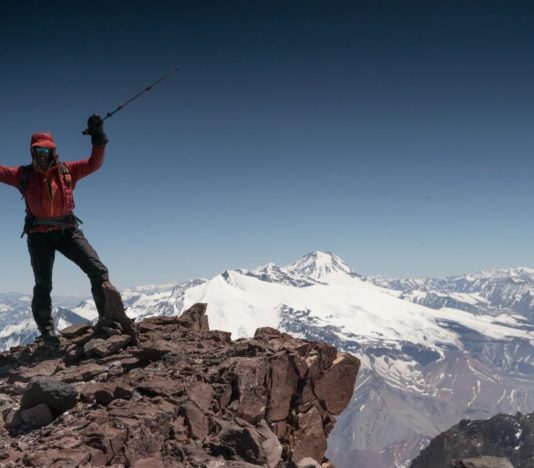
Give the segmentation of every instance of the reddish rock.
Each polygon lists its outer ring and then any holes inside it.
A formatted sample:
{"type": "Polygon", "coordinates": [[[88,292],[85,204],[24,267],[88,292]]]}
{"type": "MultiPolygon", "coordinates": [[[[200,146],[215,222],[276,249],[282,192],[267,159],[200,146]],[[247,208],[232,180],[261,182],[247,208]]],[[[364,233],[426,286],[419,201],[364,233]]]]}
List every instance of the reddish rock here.
{"type": "Polygon", "coordinates": [[[337,357],[338,355],[337,349],[334,346],[321,342],[313,344],[318,352],[320,362],[320,366],[322,370],[329,368],[337,357]]]}
{"type": "Polygon", "coordinates": [[[209,329],[208,319],[206,315],[207,304],[197,303],[182,313],[179,318],[179,323],[186,328],[196,331],[208,331],[209,329]]]}
{"type": "Polygon", "coordinates": [[[237,425],[229,425],[219,433],[218,438],[221,444],[220,448],[221,452],[225,451],[230,454],[230,459],[242,461],[263,466],[267,466],[267,457],[262,449],[259,437],[253,426],[241,427],[237,425]]]}
{"type": "Polygon", "coordinates": [[[294,367],[286,351],[282,351],[274,355],[269,361],[271,368],[271,388],[270,409],[268,417],[269,422],[285,420],[288,416],[291,403],[291,396],[296,392],[298,381],[298,376],[294,367]]]}
{"type": "Polygon", "coordinates": [[[161,340],[148,341],[143,343],[135,353],[135,354],[144,359],[155,361],[160,359],[166,354],[172,351],[176,351],[177,349],[172,342],[160,339],[161,340]]]}
{"type": "Polygon", "coordinates": [[[126,430],[121,428],[111,427],[109,425],[99,426],[101,425],[91,427],[83,433],[84,437],[88,442],[88,445],[97,451],[90,456],[91,463],[98,464],[108,464],[115,456],[119,454],[124,447],[128,435],[126,430]]]}
{"type": "Polygon", "coordinates": [[[238,416],[251,423],[257,422],[264,417],[267,403],[266,379],[267,373],[267,364],[264,358],[253,358],[242,357],[234,359],[235,365],[234,370],[237,377],[237,385],[239,396],[239,405],[237,413],[238,416]]]}
{"type": "Polygon", "coordinates": [[[72,363],[78,362],[79,361],[85,357],[85,354],[82,346],[72,345],[71,345],[67,348],[66,353],[66,355],[65,362],[72,363]]]}
{"type": "Polygon", "coordinates": [[[28,382],[35,377],[40,377],[44,376],[48,377],[56,373],[59,367],[61,360],[59,359],[52,359],[37,363],[30,367],[26,367],[20,368],[16,371],[12,372],[10,375],[12,381],[28,382]]]}
{"type": "Polygon", "coordinates": [[[90,324],[84,324],[80,325],[73,325],[64,329],[60,331],[61,335],[68,339],[72,339],[81,335],[83,335],[93,328],[91,326],[90,324]]]}
{"type": "Polygon", "coordinates": [[[32,452],[28,452],[21,456],[19,461],[15,466],[25,466],[63,468],[63,467],[78,466],[89,461],[90,457],[88,453],[78,451],[64,450],[60,448],[54,449],[40,450],[32,452]]]}
{"type": "Polygon", "coordinates": [[[306,383],[303,385],[302,389],[300,402],[301,404],[305,404],[309,403],[313,401],[317,398],[312,389],[312,384],[310,380],[306,380],[306,383]]]}
{"type": "Polygon", "coordinates": [[[185,421],[189,429],[189,434],[193,439],[204,440],[209,431],[209,420],[202,410],[197,407],[192,401],[188,401],[183,404],[182,408],[185,421]]]}
{"type": "Polygon", "coordinates": [[[107,371],[107,367],[105,366],[99,365],[93,362],[89,362],[78,366],[74,366],[58,371],[54,376],[65,382],[69,383],[81,381],[88,381],[96,378],[107,371]]]}
{"type": "Polygon", "coordinates": [[[94,335],[94,332],[91,328],[89,331],[81,335],[75,337],[69,340],[71,344],[83,347],[84,343],[85,344],[92,339],[94,335]]]}
{"type": "Polygon", "coordinates": [[[166,466],[165,465],[161,459],[152,457],[150,458],[146,458],[139,460],[138,460],[131,465],[131,468],[163,468],[166,466]]]}
{"type": "Polygon", "coordinates": [[[337,415],[341,413],[349,403],[353,393],[356,378],[360,363],[358,359],[351,355],[346,353],[340,353],[335,360],[329,369],[328,369],[316,380],[314,388],[315,395],[325,403],[326,407],[331,414],[337,415]]]}
{"type": "Polygon", "coordinates": [[[267,461],[266,466],[275,468],[279,463],[281,461],[283,449],[282,445],[276,435],[271,430],[265,421],[261,421],[256,427],[256,431],[259,433],[261,447],[266,456],[267,461]]]}
{"type": "Polygon", "coordinates": [[[29,466],[81,466],[124,466],[156,468],[160,466],[217,466],[222,463],[229,467],[261,466],[279,468],[309,457],[323,462],[327,436],[335,421],[334,415],[353,392],[347,375],[355,375],[359,362],[354,358],[336,360],[331,347],[297,339],[273,329],[259,329],[254,339],[242,339],[232,342],[228,333],[206,330],[205,304],[195,306],[180,317],[152,317],[135,326],[140,333],[140,345],[127,348],[117,344],[130,339],[122,335],[113,335],[106,339],[102,327],[67,331],[61,338],[62,353],[54,360],[36,352],[37,345],[14,348],[8,353],[0,353],[0,406],[5,424],[0,426],[0,465],[8,467],[29,466]],[[58,417],[49,425],[33,430],[23,421],[19,405],[28,378],[50,376],[58,381],[72,383],[81,396],[73,408],[58,417]],[[335,394],[341,389],[342,396],[333,398],[328,392],[335,394]],[[320,398],[313,392],[316,385],[320,398]]]}
{"type": "Polygon", "coordinates": [[[310,457],[306,457],[296,463],[296,467],[299,468],[322,468],[320,464],[317,461],[310,457]]]}
{"type": "Polygon", "coordinates": [[[101,388],[97,390],[96,390],[94,394],[94,398],[96,403],[101,404],[105,406],[109,405],[115,398],[114,389],[108,388],[101,388]]]}
{"type": "Polygon", "coordinates": [[[130,399],[132,396],[134,392],[133,388],[127,385],[120,384],[115,387],[114,392],[114,398],[126,399],[130,399]]]}
{"type": "Polygon", "coordinates": [[[310,342],[305,342],[303,343],[301,342],[295,346],[294,349],[299,355],[303,357],[307,357],[311,352],[313,348],[313,344],[310,342]]]}
{"type": "Polygon", "coordinates": [[[229,384],[224,384],[220,386],[219,396],[218,398],[220,409],[224,410],[227,407],[231,400],[232,394],[232,386],[229,384]]]}
{"type": "Polygon", "coordinates": [[[295,368],[300,379],[302,379],[306,377],[308,372],[308,367],[304,358],[298,354],[296,353],[291,353],[289,356],[295,368]]]}
{"type": "Polygon", "coordinates": [[[315,460],[322,460],[327,446],[327,440],[322,425],[322,419],[318,409],[313,405],[307,412],[298,415],[298,430],[294,431],[293,436],[293,447],[291,458],[295,463],[309,456],[315,460]]]}
{"type": "Polygon", "coordinates": [[[89,357],[94,356],[100,357],[100,358],[109,356],[126,347],[132,340],[132,336],[121,334],[119,335],[113,335],[106,339],[92,339],[83,346],[85,354],[89,357]]]}
{"type": "Polygon", "coordinates": [[[104,389],[112,391],[116,387],[112,384],[108,384],[100,382],[89,382],[85,383],[79,383],[75,385],[75,386],[79,393],[79,399],[85,403],[95,403],[95,393],[100,390],[104,389]]]}
{"type": "Polygon", "coordinates": [[[148,375],[140,381],[136,383],[135,386],[138,391],[149,396],[154,396],[158,395],[163,396],[170,396],[182,389],[182,386],[174,379],[169,376],[163,375],[148,375]]]}
{"type": "Polygon", "coordinates": [[[277,421],[279,422],[272,423],[271,426],[273,433],[277,436],[279,440],[285,439],[287,434],[287,423],[284,421],[277,421]]]}
{"type": "Polygon", "coordinates": [[[320,357],[314,349],[310,354],[304,358],[308,371],[307,376],[314,382],[319,376],[321,372],[321,361],[320,357]]]}
{"type": "Polygon", "coordinates": [[[206,335],[206,339],[212,340],[217,342],[229,344],[231,343],[231,334],[230,332],[218,331],[207,331],[206,335]]]}
{"type": "Polygon", "coordinates": [[[207,383],[202,381],[194,380],[188,386],[186,392],[189,397],[202,411],[206,412],[210,409],[214,393],[214,391],[211,385],[207,383]]]}
{"type": "Polygon", "coordinates": [[[89,341],[83,345],[83,349],[85,354],[87,357],[91,357],[98,356],[98,355],[95,351],[96,348],[99,347],[102,349],[106,349],[103,345],[103,344],[105,340],[101,338],[94,338],[89,341]]]}
{"type": "Polygon", "coordinates": [[[287,333],[283,333],[276,329],[269,327],[264,327],[256,330],[254,337],[254,339],[260,342],[267,344],[271,347],[276,351],[284,349],[293,349],[299,345],[303,343],[287,333]]]}
{"type": "Polygon", "coordinates": [[[451,464],[451,468],[515,468],[512,464],[509,459],[501,457],[485,456],[480,456],[478,457],[474,457],[461,460],[454,460],[451,464]]]}
{"type": "Polygon", "coordinates": [[[170,436],[174,415],[159,411],[154,411],[150,413],[146,413],[142,421],[138,424],[130,426],[128,433],[128,437],[125,444],[125,453],[126,461],[131,464],[137,461],[150,457],[158,457],[162,452],[166,441],[170,436]]]}
{"type": "Polygon", "coordinates": [[[147,320],[145,320],[139,324],[138,329],[141,334],[158,330],[159,326],[158,324],[152,323],[147,320]]]}

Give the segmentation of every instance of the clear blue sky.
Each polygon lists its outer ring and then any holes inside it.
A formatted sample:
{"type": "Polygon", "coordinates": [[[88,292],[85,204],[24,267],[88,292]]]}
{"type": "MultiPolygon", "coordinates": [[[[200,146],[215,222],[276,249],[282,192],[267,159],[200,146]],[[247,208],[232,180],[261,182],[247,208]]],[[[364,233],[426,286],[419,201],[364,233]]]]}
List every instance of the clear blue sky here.
{"type": "MultiPolygon", "coordinates": [[[[270,261],[285,264],[312,250],[335,251],[357,272],[390,276],[438,276],[474,271],[492,266],[534,265],[533,231],[534,65],[534,6],[529,2],[479,0],[463,1],[239,1],[139,2],[23,1],[8,0],[0,2],[0,72],[2,164],[15,166],[29,162],[29,139],[32,132],[46,129],[55,135],[63,161],[87,156],[91,144],[81,133],[88,115],[96,111],[104,114],[177,65],[179,72],[106,122],[110,142],[104,168],[81,182],[76,190],[77,214],[84,222],[84,232],[110,269],[113,282],[122,287],[211,276],[226,268],[251,267],[270,261]]],[[[33,280],[25,240],[20,240],[24,206],[16,189],[0,185],[0,209],[2,213],[0,291],[31,291],[33,280]]],[[[85,275],[59,255],[55,263],[55,293],[90,293],[85,275]]]]}

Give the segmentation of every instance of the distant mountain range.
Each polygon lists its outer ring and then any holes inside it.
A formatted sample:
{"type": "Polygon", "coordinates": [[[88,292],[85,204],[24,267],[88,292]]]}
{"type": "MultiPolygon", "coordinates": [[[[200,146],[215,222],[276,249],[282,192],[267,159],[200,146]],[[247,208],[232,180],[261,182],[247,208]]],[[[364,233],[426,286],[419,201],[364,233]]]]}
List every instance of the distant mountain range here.
{"type": "MultiPolygon", "coordinates": [[[[362,361],[355,394],[349,407],[340,417],[329,439],[329,455],[339,468],[357,467],[374,468],[406,467],[431,438],[464,418],[487,418],[499,412],[534,411],[534,270],[526,268],[502,269],[442,279],[415,279],[391,280],[378,277],[361,277],[333,253],[313,252],[284,267],[270,263],[252,270],[228,270],[210,279],[197,279],[176,285],[148,286],[124,290],[122,294],[130,317],[141,318],[157,315],[175,315],[197,302],[207,302],[210,328],[230,331],[234,339],[252,335],[259,326],[272,326],[309,340],[323,340],[358,356],[362,361]]],[[[0,346],[4,348],[33,340],[35,332],[28,306],[28,298],[0,295],[0,346]]],[[[55,314],[58,327],[95,319],[97,315],[93,302],[86,299],[75,307],[60,307],[55,314]]]]}

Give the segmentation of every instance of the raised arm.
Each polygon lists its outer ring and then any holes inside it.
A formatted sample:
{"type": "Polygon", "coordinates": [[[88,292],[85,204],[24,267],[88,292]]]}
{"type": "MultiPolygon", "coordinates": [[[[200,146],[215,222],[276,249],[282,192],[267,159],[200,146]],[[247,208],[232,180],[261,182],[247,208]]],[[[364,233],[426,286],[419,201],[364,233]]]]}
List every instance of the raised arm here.
{"type": "Polygon", "coordinates": [[[71,174],[74,183],[99,169],[103,165],[105,153],[105,145],[97,145],[92,147],[92,151],[90,157],[82,160],[67,162],[64,163],[71,174]]]}
{"type": "Polygon", "coordinates": [[[91,136],[92,150],[90,157],[79,161],[69,162],[65,163],[71,174],[74,184],[80,179],[98,170],[103,164],[105,152],[105,145],[109,142],[103,128],[103,121],[98,115],[94,114],[89,118],[87,123],[88,127],[83,133],[91,136]]]}

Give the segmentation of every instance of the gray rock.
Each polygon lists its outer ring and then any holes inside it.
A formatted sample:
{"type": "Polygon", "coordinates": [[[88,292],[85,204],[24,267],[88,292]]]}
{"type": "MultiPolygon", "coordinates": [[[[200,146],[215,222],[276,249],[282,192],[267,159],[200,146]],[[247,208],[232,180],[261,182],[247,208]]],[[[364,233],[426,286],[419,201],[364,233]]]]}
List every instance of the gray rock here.
{"type": "Polygon", "coordinates": [[[74,386],[56,380],[50,377],[36,377],[29,382],[22,396],[21,405],[21,410],[29,409],[40,404],[45,404],[48,406],[55,417],[74,407],[77,401],[77,392],[74,386]]]}
{"type": "Polygon", "coordinates": [[[20,416],[23,423],[27,425],[35,428],[45,426],[49,424],[53,421],[54,417],[49,407],[46,404],[42,403],[38,405],[26,410],[20,412],[20,416]]]}

